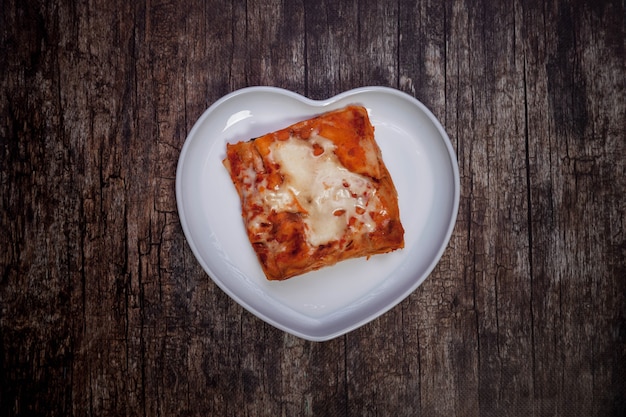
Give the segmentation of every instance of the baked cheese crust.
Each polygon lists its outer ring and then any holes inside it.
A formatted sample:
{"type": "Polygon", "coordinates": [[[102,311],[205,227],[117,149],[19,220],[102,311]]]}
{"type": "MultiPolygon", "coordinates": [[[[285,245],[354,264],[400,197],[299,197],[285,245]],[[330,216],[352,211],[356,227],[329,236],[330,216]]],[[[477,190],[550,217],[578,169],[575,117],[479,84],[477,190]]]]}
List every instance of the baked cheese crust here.
{"type": "Polygon", "coordinates": [[[268,280],[282,280],[337,263],[346,259],[385,253],[404,247],[404,231],[400,219],[396,190],[374,137],[374,131],[365,108],[352,105],[338,110],[332,111],[248,141],[227,145],[226,156],[223,162],[240,197],[243,219],[249,239],[268,280]]]}

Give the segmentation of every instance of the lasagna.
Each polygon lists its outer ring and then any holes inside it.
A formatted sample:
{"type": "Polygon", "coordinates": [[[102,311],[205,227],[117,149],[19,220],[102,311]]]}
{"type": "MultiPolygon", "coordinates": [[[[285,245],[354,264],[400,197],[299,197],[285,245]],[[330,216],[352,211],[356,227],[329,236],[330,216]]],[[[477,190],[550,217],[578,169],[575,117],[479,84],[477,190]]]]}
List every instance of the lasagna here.
{"type": "Polygon", "coordinates": [[[240,197],[242,216],[248,238],[257,256],[267,280],[283,280],[351,258],[364,257],[390,252],[404,247],[404,230],[400,220],[397,193],[374,137],[374,129],[370,122],[366,109],[360,106],[352,105],[296,123],[277,131],[246,141],[227,145],[224,164],[240,197]]]}

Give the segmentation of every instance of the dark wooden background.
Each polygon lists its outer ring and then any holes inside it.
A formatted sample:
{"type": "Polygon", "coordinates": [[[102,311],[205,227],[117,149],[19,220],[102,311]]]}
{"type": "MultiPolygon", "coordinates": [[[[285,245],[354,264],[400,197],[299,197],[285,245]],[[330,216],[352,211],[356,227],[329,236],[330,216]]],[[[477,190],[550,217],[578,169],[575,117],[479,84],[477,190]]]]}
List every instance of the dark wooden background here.
{"type": "Polygon", "coordinates": [[[333,1],[33,1],[1,0],[0,23],[0,415],[265,416],[625,416],[626,403],[626,164],[625,1],[514,0],[333,1]],[[448,131],[458,156],[462,189],[458,220],[448,249],[430,278],[397,307],[364,327],[327,343],[306,342],[271,327],[241,308],[213,284],[195,260],[182,234],[175,202],[175,169],[185,137],[200,114],[223,94],[250,85],[273,85],[319,100],[365,84],[391,86],[415,96],[431,109],[448,131]]]}

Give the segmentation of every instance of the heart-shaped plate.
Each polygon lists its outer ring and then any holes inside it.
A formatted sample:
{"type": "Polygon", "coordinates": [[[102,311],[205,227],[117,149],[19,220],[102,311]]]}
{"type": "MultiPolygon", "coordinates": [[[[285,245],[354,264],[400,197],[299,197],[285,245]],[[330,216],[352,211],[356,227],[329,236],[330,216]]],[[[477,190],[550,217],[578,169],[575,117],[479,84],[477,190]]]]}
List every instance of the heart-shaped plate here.
{"type": "Polygon", "coordinates": [[[449,241],[457,216],[460,192],[459,172],[455,154],[449,139],[441,125],[428,109],[415,98],[397,90],[385,87],[364,87],[348,91],[326,100],[314,101],[287,90],[271,87],[248,87],[224,96],[203,113],[190,132],[182,149],[177,168],[176,193],[180,221],[187,240],[195,256],[205,271],[221,289],[246,309],[271,325],[304,339],[315,341],[329,340],[362,326],[394,307],[418,287],[431,272],[441,257],[449,241]],[[233,143],[250,139],[348,104],[358,104],[367,108],[383,158],[398,191],[401,220],[405,229],[405,248],[388,254],[345,261],[333,266],[279,282],[266,280],[245,232],[238,195],[222,162],[227,142],[233,143]]]}

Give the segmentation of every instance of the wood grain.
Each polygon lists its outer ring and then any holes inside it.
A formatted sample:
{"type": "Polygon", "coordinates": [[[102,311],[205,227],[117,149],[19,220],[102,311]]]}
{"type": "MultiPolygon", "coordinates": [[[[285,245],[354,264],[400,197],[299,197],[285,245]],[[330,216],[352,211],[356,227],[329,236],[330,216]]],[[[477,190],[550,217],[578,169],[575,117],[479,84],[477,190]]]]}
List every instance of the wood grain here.
{"type": "Polygon", "coordinates": [[[238,1],[126,2],[117,1],[57,2],[3,0],[0,10],[0,401],[0,415],[421,416],[622,416],[626,408],[626,202],[625,5],[619,1],[432,1],[238,1]],[[419,98],[441,120],[457,152],[462,188],[458,219],[450,244],[431,276],[408,298],[380,318],[340,338],[324,343],[307,342],[276,329],[248,313],[214,285],[198,264],[184,238],[178,218],[175,195],[176,162],[187,134],[202,112],[224,94],[249,85],[275,85],[319,100],[362,85],[392,86],[419,98]]]}

